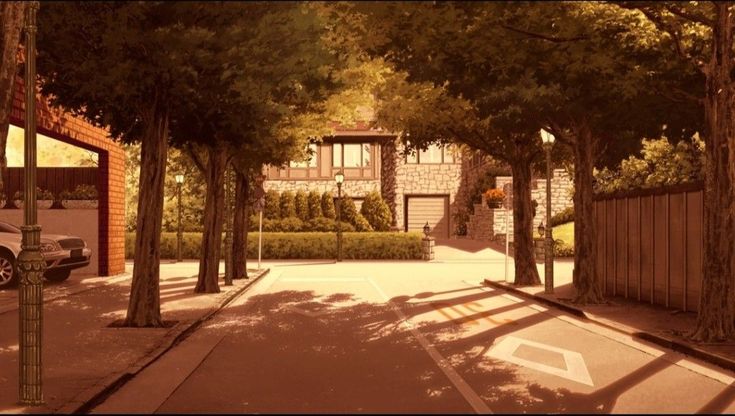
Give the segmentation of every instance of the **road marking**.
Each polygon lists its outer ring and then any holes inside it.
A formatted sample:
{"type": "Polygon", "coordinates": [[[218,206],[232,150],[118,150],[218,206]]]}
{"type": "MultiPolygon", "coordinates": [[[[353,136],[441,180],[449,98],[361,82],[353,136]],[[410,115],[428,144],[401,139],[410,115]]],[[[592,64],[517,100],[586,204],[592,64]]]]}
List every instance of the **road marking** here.
{"type": "Polygon", "coordinates": [[[402,321],[409,325],[406,325],[414,337],[449,379],[467,401],[476,413],[481,414],[492,414],[493,412],[477,394],[455,370],[451,365],[428,341],[412,324],[400,308],[396,306],[377,284],[370,277],[366,280],[372,285],[385,301],[402,321]]]}
{"type": "Polygon", "coordinates": [[[594,386],[582,355],[578,352],[564,349],[537,342],[526,340],[512,336],[506,336],[502,341],[494,345],[485,355],[518,365],[587,385],[594,386]],[[558,353],[563,356],[566,366],[566,370],[551,366],[541,363],[517,357],[514,354],[521,345],[525,345],[541,349],[558,353]]]}
{"type": "MultiPolygon", "coordinates": [[[[448,319],[459,325],[463,324],[474,325],[479,325],[478,320],[469,317],[472,315],[485,312],[481,309],[482,305],[475,301],[473,301],[459,305],[454,305],[444,302],[431,302],[430,304],[436,311],[440,313],[448,319]],[[448,309],[453,311],[460,316],[460,318],[453,318],[446,310],[448,309]],[[470,314],[465,314],[460,308],[460,306],[470,311],[470,314]]],[[[517,323],[508,319],[504,319],[501,321],[497,321],[489,316],[485,316],[484,319],[494,325],[499,325],[506,324],[517,325],[517,323]]]]}
{"type": "Polygon", "coordinates": [[[313,318],[321,316],[326,314],[330,312],[327,310],[325,310],[313,312],[302,309],[295,306],[289,305],[288,305],[284,308],[294,312],[295,312],[305,316],[313,318]]]}
{"type": "Polygon", "coordinates": [[[525,301],[521,299],[512,295],[506,294],[501,295],[501,296],[512,301],[516,302],[517,303],[521,303],[525,301]]]}

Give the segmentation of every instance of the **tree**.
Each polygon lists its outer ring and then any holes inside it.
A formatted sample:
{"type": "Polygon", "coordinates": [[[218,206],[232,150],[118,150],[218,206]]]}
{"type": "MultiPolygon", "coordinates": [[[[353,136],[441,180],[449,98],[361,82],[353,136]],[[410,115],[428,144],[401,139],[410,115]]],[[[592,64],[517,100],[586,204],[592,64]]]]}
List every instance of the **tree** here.
{"type": "Polygon", "coordinates": [[[309,219],[319,218],[323,216],[321,206],[321,201],[319,193],[313,190],[309,192],[308,197],[309,219]]]}
{"type": "MultiPolygon", "coordinates": [[[[662,46],[668,46],[678,61],[697,73],[700,77],[700,82],[696,84],[704,93],[704,97],[679,94],[689,101],[704,107],[704,127],[702,136],[705,142],[704,197],[704,230],[703,277],[697,325],[690,337],[703,341],[731,339],[735,333],[735,248],[732,243],[732,236],[735,231],[735,140],[733,112],[735,89],[733,50],[733,2],[619,2],[620,6],[637,10],[654,25],[662,46]]],[[[674,84],[673,91],[681,91],[681,85],[674,84]]]]}
{"type": "Polygon", "coordinates": [[[6,149],[10,120],[10,114],[12,110],[12,98],[15,90],[21,32],[25,21],[25,13],[29,3],[24,1],[8,1],[0,3],[0,24],[2,24],[2,31],[0,35],[0,189],[4,188],[4,179],[7,166],[6,149]]]}
{"type": "Polygon", "coordinates": [[[300,189],[295,193],[295,200],[296,216],[303,221],[309,220],[309,211],[308,200],[306,192],[300,189]]]}
{"type": "Polygon", "coordinates": [[[334,198],[331,192],[324,192],[321,197],[321,205],[323,214],[325,218],[332,219],[336,219],[336,213],[334,201],[334,198]]]}
{"type": "Polygon", "coordinates": [[[382,198],[379,192],[374,191],[367,194],[361,206],[360,212],[375,231],[389,231],[392,221],[390,209],[387,204],[382,198]]]}
{"type": "Polygon", "coordinates": [[[196,99],[197,74],[209,61],[207,53],[212,31],[202,27],[193,18],[198,6],[193,3],[172,3],[160,2],[132,3],[128,2],[106,3],[61,2],[46,4],[39,10],[38,67],[43,93],[53,97],[53,104],[61,105],[97,125],[108,127],[113,138],[129,143],[141,142],[141,166],[136,230],[135,261],[129,306],[125,322],[129,326],[161,326],[159,283],[160,237],[165,176],[170,122],[180,117],[191,116],[185,110],[189,102],[196,99]]]}

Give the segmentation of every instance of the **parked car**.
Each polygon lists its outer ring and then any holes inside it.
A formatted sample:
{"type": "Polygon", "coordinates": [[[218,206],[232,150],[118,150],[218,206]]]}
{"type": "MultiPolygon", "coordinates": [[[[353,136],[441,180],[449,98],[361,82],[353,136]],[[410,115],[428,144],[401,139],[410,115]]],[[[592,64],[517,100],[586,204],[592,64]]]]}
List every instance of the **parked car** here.
{"type": "MultiPolygon", "coordinates": [[[[72,270],[90,265],[91,251],[84,240],[79,237],[64,235],[41,234],[41,253],[46,263],[46,269],[44,276],[47,280],[56,282],[68,279],[72,270]]],[[[11,286],[18,282],[16,266],[16,259],[21,250],[22,233],[19,228],[11,224],[0,221],[0,287],[11,286]]]]}

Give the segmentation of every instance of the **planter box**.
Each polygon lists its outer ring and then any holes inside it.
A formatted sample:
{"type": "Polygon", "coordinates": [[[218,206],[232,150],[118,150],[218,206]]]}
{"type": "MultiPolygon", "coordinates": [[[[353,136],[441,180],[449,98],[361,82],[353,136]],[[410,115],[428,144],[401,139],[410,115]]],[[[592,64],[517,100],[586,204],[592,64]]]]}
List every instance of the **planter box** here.
{"type": "MultiPolygon", "coordinates": [[[[54,201],[52,200],[37,200],[36,203],[37,209],[48,209],[52,206],[54,201]]],[[[14,204],[17,208],[22,209],[24,208],[24,201],[22,200],[16,200],[15,199],[14,204]]]]}
{"type": "Polygon", "coordinates": [[[98,209],[98,200],[62,200],[62,206],[66,209],[98,209]]]}

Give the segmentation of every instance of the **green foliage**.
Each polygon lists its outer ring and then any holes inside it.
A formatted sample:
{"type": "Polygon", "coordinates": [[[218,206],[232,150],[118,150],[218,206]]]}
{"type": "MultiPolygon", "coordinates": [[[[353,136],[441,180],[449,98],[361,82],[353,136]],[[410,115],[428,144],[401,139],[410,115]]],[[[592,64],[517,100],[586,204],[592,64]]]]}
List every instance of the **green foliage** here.
{"type": "Polygon", "coordinates": [[[73,191],[66,190],[61,192],[59,196],[61,200],[98,200],[98,193],[96,187],[93,185],[81,184],[76,187],[73,191]]]}
{"type": "Polygon", "coordinates": [[[574,207],[570,206],[559,212],[553,215],[550,222],[552,227],[559,225],[568,223],[574,221],[574,207]]]}
{"type": "Polygon", "coordinates": [[[343,195],[340,203],[341,215],[342,220],[351,224],[356,225],[357,217],[358,213],[355,202],[352,198],[345,194],[343,195]]]}
{"type": "Polygon", "coordinates": [[[308,209],[309,215],[308,219],[312,220],[317,219],[323,217],[321,205],[321,199],[319,193],[313,190],[308,193],[308,209]]]}
{"type": "Polygon", "coordinates": [[[388,231],[390,228],[392,217],[389,206],[383,199],[379,192],[373,191],[366,195],[360,210],[360,212],[375,231],[388,231]]]}
{"type": "Polygon", "coordinates": [[[357,213],[355,217],[355,230],[359,232],[363,232],[374,231],[373,228],[367,220],[362,214],[358,213],[357,213]]]}
{"type": "Polygon", "coordinates": [[[605,168],[601,170],[595,170],[595,192],[605,193],[645,188],[653,188],[703,180],[704,152],[704,143],[695,136],[689,141],[683,141],[673,144],[665,138],[654,140],[643,140],[642,158],[631,156],[621,162],[618,169],[612,170],[605,168]]]}
{"type": "Polygon", "coordinates": [[[336,214],[333,196],[331,192],[324,192],[321,197],[321,206],[324,217],[331,219],[336,219],[336,214]]]}
{"type": "Polygon", "coordinates": [[[283,191],[280,196],[280,214],[281,218],[296,217],[296,212],[295,197],[293,191],[283,191]]]}
{"type": "Polygon", "coordinates": [[[265,203],[264,210],[263,214],[264,218],[271,220],[281,218],[280,209],[280,196],[277,190],[271,189],[266,192],[265,199],[265,203]]]}
{"type": "Polygon", "coordinates": [[[280,231],[285,232],[300,232],[303,227],[303,221],[297,217],[288,217],[280,220],[280,231]]]}
{"type": "Polygon", "coordinates": [[[330,219],[323,217],[319,217],[308,220],[304,225],[304,231],[317,232],[331,232],[336,230],[336,225],[334,219],[330,219]]]}
{"type": "MultiPolygon", "coordinates": [[[[54,200],[54,196],[52,192],[36,187],[36,200],[54,200]]],[[[13,196],[13,200],[24,200],[24,194],[23,190],[17,190],[13,196]]]]}
{"type": "MultiPolygon", "coordinates": [[[[344,232],[343,237],[343,259],[421,260],[422,252],[421,233],[360,233],[344,232]]],[[[294,233],[273,233],[263,232],[262,258],[267,259],[329,259],[336,258],[336,241],[334,232],[294,233]]],[[[200,258],[201,233],[184,233],[182,248],[184,259],[200,258]]],[[[176,257],[176,233],[161,233],[161,258],[172,259],[176,257]]],[[[247,257],[251,259],[257,258],[258,242],[258,232],[252,232],[248,234],[247,257]]],[[[126,233],[125,250],[126,258],[132,258],[134,254],[135,233],[126,233]]]]}
{"type": "Polygon", "coordinates": [[[295,195],[295,204],[296,216],[303,221],[306,221],[310,218],[309,213],[309,209],[308,198],[306,192],[302,190],[298,190],[295,195]]]}
{"type": "Polygon", "coordinates": [[[469,213],[465,210],[460,209],[454,214],[455,231],[458,236],[467,236],[467,224],[469,221],[469,213]]]}

